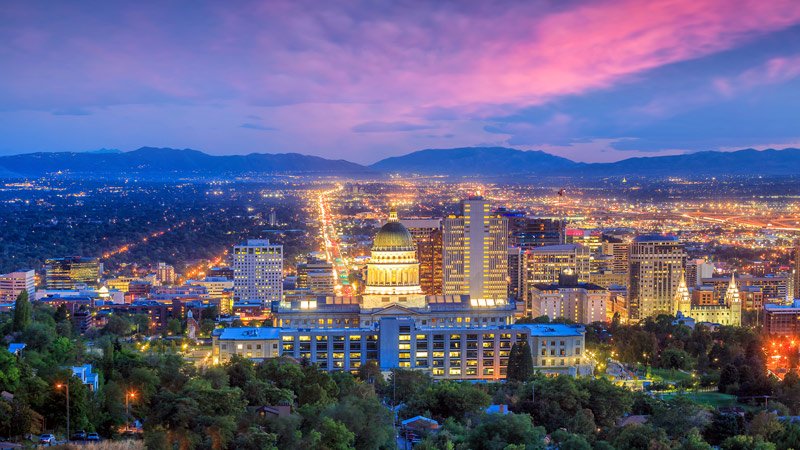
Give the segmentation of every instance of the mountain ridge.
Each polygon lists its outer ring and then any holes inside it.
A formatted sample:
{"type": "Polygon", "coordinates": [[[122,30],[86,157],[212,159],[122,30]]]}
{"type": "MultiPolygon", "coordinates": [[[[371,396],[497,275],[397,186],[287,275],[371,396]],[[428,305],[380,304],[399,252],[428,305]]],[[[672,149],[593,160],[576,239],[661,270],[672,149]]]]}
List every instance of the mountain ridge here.
{"type": "Polygon", "coordinates": [[[539,150],[521,150],[504,147],[464,147],[449,149],[426,149],[384,159],[367,166],[341,159],[335,160],[297,153],[251,153],[244,155],[211,155],[198,150],[150,147],[142,147],[133,151],[45,152],[0,156],[0,177],[9,178],[44,175],[58,173],[96,177],[130,175],[147,177],[234,176],[254,174],[307,174],[364,176],[390,173],[430,175],[500,177],[523,176],[567,176],[590,177],[625,176],[691,176],[742,175],[797,176],[800,165],[800,149],[793,148],[760,150],[748,149],[727,152],[705,151],[670,156],[634,157],[611,163],[590,163],[578,162],[539,150]]]}

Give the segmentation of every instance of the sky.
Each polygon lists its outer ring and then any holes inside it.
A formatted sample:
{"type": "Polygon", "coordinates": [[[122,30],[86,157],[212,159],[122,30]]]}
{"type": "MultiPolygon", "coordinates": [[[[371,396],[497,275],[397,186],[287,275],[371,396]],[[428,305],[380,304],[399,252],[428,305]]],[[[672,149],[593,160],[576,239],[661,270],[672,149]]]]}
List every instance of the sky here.
{"type": "Polygon", "coordinates": [[[213,154],[279,153],[294,152],[367,163],[425,148],[497,146],[542,150],[578,161],[594,162],[698,151],[800,146],[800,0],[737,0],[381,1],[236,1],[171,0],[144,2],[4,0],[0,9],[0,155],[45,151],[132,150],[142,146],[193,148],[213,154]]]}

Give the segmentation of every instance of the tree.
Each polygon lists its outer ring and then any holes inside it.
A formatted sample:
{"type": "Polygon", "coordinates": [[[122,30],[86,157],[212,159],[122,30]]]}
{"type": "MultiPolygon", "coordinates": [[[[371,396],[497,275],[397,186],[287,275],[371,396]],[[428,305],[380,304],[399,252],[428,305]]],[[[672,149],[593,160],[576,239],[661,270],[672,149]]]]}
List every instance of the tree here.
{"type": "Polygon", "coordinates": [[[352,448],[356,436],[342,423],[328,417],[324,417],[319,427],[320,439],[320,448],[326,450],[348,450],[352,448]]]}
{"type": "Polygon", "coordinates": [[[527,381],[533,373],[533,367],[532,356],[530,347],[526,340],[515,342],[512,347],[509,355],[506,380],[511,381],[516,381],[520,382],[527,381]]]}
{"type": "Polygon", "coordinates": [[[738,390],[739,382],[739,371],[735,365],[729,364],[724,367],[721,372],[719,381],[718,388],[720,392],[727,392],[731,391],[738,390]]]}
{"type": "Polygon", "coordinates": [[[738,435],[729,438],[724,441],[720,447],[724,450],[776,450],[776,445],[770,442],[766,442],[759,436],[738,435]]]}
{"type": "Polygon", "coordinates": [[[657,448],[662,448],[666,443],[668,449],[669,442],[663,430],[658,429],[648,425],[640,425],[636,424],[626,426],[613,441],[614,448],[621,450],[651,450],[657,448]]]}
{"type": "Polygon", "coordinates": [[[780,435],[785,431],[785,427],[774,413],[765,411],[761,411],[752,418],[749,427],[750,434],[756,436],[760,436],[766,440],[774,441],[774,438],[780,435]]]}
{"type": "Polygon", "coordinates": [[[706,442],[697,428],[692,428],[682,440],[681,445],[679,448],[681,450],[710,450],[712,449],[711,445],[706,442]]]}
{"type": "Polygon", "coordinates": [[[684,370],[691,367],[691,356],[685,351],[674,347],[666,349],[661,353],[660,358],[661,366],[668,369],[673,369],[684,370]]]}
{"type": "Polygon", "coordinates": [[[4,348],[0,348],[0,390],[15,392],[19,383],[21,374],[17,362],[17,358],[4,348]]]}
{"type": "Polygon", "coordinates": [[[478,386],[467,383],[448,381],[443,381],[429,386],[410,399],[402,413],[409,417],[430,412],[436,420],[442,420],[451,417],[457,420],[461,420],[468,414],[482,410],[490,404],[490,396],[478,386]]]}
{"type": "Polygon", "coordinates": [[[502,450],[507,448],[511,445],[521,445],[523,449],[545,449],[544,443],[545,429],[533,426],[529,414],[509,414],[505,415],[491,414],[482,416],[480,423],[470,432],[467,440],[469,448],[475,450],[502,450]]]}
{"type": "Polygon", "coordinates": [[[32,321],[33,311],[32,306],[29,300],[28,293],[26,290],[22,290],[18,295],[16,299],[13,320],[13,331],[21,332],[25,330],[32,321]]]}

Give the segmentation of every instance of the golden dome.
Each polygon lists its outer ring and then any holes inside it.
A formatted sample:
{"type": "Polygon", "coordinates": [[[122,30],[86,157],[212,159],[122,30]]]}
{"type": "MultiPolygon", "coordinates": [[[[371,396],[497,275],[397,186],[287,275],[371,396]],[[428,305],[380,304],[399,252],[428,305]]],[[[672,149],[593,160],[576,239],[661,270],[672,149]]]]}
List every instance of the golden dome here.
{"type": "Polygon", "coordinates": [[[405,226],[400,223],[397,217],[396,211],[393,209],[390,213],[389,220],[381,228],[374,238],[372,249],[374,251],[412,251],[416,250],[413,238],[405,226]]]}

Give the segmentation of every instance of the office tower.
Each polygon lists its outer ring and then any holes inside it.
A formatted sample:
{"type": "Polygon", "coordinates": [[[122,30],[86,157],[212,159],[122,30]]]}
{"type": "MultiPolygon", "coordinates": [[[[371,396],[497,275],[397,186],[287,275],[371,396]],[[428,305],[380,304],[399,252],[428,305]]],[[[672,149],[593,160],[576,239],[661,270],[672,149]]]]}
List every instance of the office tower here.
{"type": "Polygon", "coordinates": [[[708,262],[704,259],[692,259],[686,262],[686,278],[687,286],[692,287],[702,285],[702,280],[705,278],[711,278],[713,275],[715,267],[712,263],[708,262]]]}
{"type": "Polygon", "coordinates": [[[0,302],[10,302],[15,301],[17,297],[23,290],[27,292],[30,299],[34,299],[35,283],[35,273],[32,269],[27,271],[18,271],[0,275],[0,302]]]}
{"type": "Polygon", "coordinates": [[[684,277],[685,262],[687,257],[684,247],[676,237],[657,235],[644,235],[636,238],[630,247],[629,262],[629,313],[631,320],[639,320],[660,314],[672,314],[675,293],[684,277]]]}
{"type": "Polygon", "coordinates": [[[508,247],[508,294],[509,298],[519,299],[522,294],[523,270],[522,272],[523,265],[522,250],[518,247],[508,247]]]}
{"type": "Polygon", "coordinates": [[[307,290],[312,293],[323,295],[329,295],[333,294],[335,285],[333,264],[317,258],[309,257],[305,263],[298,264],[297,269],[297,274],[296,289],[301,290],[307,290]]]}
{"type": "Polygon", "coordinates": [[[159,282],[164,285],[172,285],[177,282],[177,278],[176,273],[174,267],[170,265],[163,262],[159,262],[157,269],[156,277],[159,282]]]}
{"type": "Polygon", "coordinates": [[[45,281],[47,290],[72,290],[83,286],[94,287],[98,286],[102,271],[102,265],[97,258],[80,257],[76,257],[53,258],[45,260],[45,268],[46,274],[45,281]]]}
{"type": "Polygon", "coordinates": [[[793,285],[793,299],[800,299],[800,240],[795,242],[794,253],[793,285]]]}
{"type": "Polygon", "coordinates": [[[442,295],[442,242],[441,219],[404,219],[400,221],[409,231],[415,242],[419,264],[419,278],[421,288],[426,295],[442,295]]]}
{"type": "Polygon", "coordinates": [[[560,245],[565,243],[565,232],[564,221],[550,218],[537,218],[512,216],[508,217],[509,229],[509,245],[513,247],[519,247],[525,250],[531,248],[542,246],[560,245]]]}
{"type": "Polygon", "coordinates": [[[234,293],[241,301],[260,301],[267,307],[272,301],[281,301],[283,288],[282,284],[283,268],[283,245],[272,244],[267,240],[248,240],[247,242],[233,247],[234,293]]]}
{"type": "Polygon", "coordinates": [[[526,251],[523,256],[524,262],[524,280],[525,284],[544,283],[557,283],[562,273],[569,270],[576,276],[579,282],[589,282],[590,276],[591,252],[587,247],[576,244],[566,244],[562,245],[538,247],[526,251]]]}
{"type": "Polygon", "coordinates": [[[462,202],[462,216],[448,216],[443,223],[443,294],[469,295],[472,299],[507,299],[507,258],[508,240],[507,219],[491,212],[489,202],[481,198],[472,198],[462,202]]]}
{"type": "Polygon", "coordinates": [[[602,233],[598,230],[571,229],[567,229],[565,233],[565,243],[570,244],[579,244],[589,248],[591,252],[596,252],[602,246],[602,233]]]}
{"type": "Polygon", "coordinates": [[[628,256],[630,244],[622,242],[603,242],[600,247],[602,255],[611,256],[610,267],[613,274],[627,274],[628,268],[628,256]]]}

